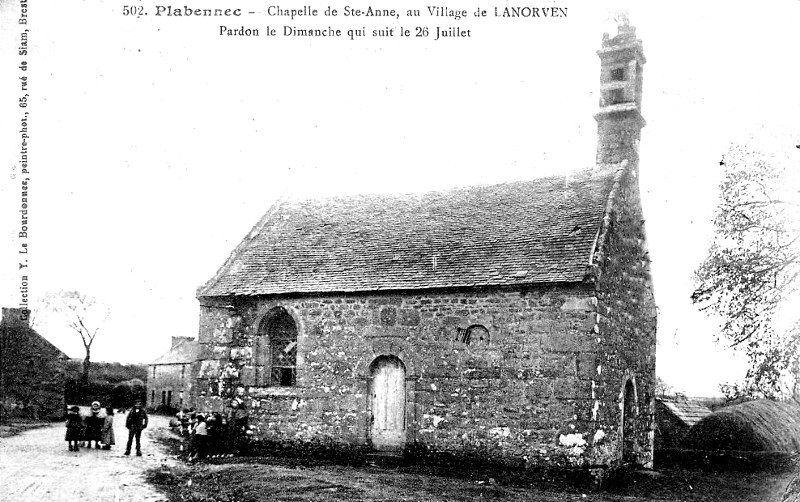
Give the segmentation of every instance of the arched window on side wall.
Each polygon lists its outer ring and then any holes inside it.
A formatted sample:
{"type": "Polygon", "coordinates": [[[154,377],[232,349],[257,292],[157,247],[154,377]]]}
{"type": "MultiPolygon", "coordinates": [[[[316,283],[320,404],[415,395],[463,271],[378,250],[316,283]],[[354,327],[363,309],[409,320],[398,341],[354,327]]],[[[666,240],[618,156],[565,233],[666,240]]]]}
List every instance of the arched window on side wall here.
{"type": "Polygon", "coordinates": [[[280,306],[267,314],[260,324],[254,349],[255,357],[256,381],[257,385],[293,386],[296,382],[297,327],[291,315],[280,306]]]}

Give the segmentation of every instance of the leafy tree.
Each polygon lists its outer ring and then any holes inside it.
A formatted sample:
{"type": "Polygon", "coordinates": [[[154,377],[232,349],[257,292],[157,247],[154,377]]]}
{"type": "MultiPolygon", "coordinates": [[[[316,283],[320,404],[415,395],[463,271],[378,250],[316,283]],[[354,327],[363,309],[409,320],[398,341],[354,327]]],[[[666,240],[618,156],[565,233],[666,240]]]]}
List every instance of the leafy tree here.
{"type": "Polygon", "coordinates": [[[60,291],[46,294],[42,301],[36,319],[40,319],[42,315],[55,315],[75,332],[79,334],[85,350],[85,357],[83,361],[83,372],[80,380],[85,386],[89,380],[89,372],[91,364],[91,348],[100,329],[110,314],[110,309],[95,298],[77,291],[60,291]]]}
{"type": "Polygon", "coordinates": [[[714,221],[715,236],[707,257],[695,274],[695,290],[692,295],[692,301],[719,317],[721,321],[719,338],[725,338],[730,345],[744,351],[750,363],[743,383],[726,386],[730,399],[762,397],[775,398],[789,389],[786,383],[797,363],[800,340],[800,315],[789,307],[797,291],[797,280],[800,274],[800,187],[796,165],[800,154],[793,144],[784,143],[781,148],[768,151],[750,144],[731,146],[720,163],[724,168],[724,179],[720,186],[720,199],[714,221]]]}
{"type": "Polygon", "coordinates": [[[136,399],[146,400],[146,386],[144,382],[136,377],[132,379],[121,382],[114,387],[112,393],[112,402],[114,406],[121,408],[126,408],[131,407],[136,399]]]}

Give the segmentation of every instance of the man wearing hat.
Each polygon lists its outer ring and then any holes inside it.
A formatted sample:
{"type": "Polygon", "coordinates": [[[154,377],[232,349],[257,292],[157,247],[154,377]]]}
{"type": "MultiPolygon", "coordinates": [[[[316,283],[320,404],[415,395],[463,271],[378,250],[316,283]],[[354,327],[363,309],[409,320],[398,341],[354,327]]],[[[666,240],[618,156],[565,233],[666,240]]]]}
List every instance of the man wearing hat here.
{"type": "Polygon", "coordinates": [[[132,443],[134,438],[136,439],[136,456],[142,456],[140,443],[142,430],[146,428],[148,424],[148,417],[146,411],[144,410],[142,400],[138,399],[134,403],[134,407],[130,410],[126,419],[126,427],[129,431],[128,439],[126,449],[124,453],[126,455],[130,455],[132,443]]]}

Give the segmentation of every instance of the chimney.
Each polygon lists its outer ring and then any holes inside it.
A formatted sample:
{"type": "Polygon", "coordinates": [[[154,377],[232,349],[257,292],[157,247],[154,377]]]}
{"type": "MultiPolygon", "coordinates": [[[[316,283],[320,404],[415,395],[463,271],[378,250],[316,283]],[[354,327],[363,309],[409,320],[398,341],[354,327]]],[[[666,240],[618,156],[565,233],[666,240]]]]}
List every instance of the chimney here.
{"type": "Polygon", "coordinates": [[[29,321],[30,311],[25,309],[15,308],[4,308],[2,310],[2,318],[1,325],[8,327],[18,327],[29,328],[29,321]]]}
{"type": "Polygon", "coordinates": [[[598,124],[598,141],[596,161],[598,165],[619,164],[626,160],[633,166],[634,170],[638,170],[638,148],[641,132],[645,122],[641,114],[643,67],[646,61],[643,52],[641,40],[636,39],[635,28],[629,25],[627,14],[621,13],[616,17],[619,23],[617,35],[610,39],[607,33],[603,35],[602,48],[596,52],[601,60],[600,89],[601,93],[599,110],[595,117],[598,124]]]}

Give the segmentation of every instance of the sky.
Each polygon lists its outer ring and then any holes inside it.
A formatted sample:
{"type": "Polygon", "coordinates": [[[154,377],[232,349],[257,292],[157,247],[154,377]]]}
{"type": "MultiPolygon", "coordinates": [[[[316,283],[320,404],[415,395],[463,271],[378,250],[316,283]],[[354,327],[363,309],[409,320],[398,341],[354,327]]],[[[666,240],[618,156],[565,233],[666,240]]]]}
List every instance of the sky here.
{"type": "MultiPolygon", "coordinates": [[[[234,27],[331,26],[343,29],[412,26],[460,26],[473,36],[447,40],[409,37],[317,39],[219,36],[219,19],[155,17],[153,3],[134,1],[152,14],[139,18],[122,14],[120,1],[88,0],[81,2],[41,1],[29,7],[30,149],[28,288],[32,300],[51,290],[74,289],[93,295],[112,309],[93,346],[93,360],[147,363],[168,350],[171,336],[196,336],[199,323],[195,289],[210,278],[240,240],[279,196],[314,197],[333,194],[413,192],[524,179],[582,169],[594,165],[599,84],[599,49],[603,32],[615,33],[614,12],[625,7],[645,51],[643,114],[647,122],[641,141],[641,185],[659,319],[657,372],[673,389],[692,395],[716,395],[720,383],[742,377],[743,359],[714,341],[717,324],[691,305],[692,274],[707,253],[722,170],[718,163],[730,143],[798,134],[800,72],[795,68],[800,1],[748,2],[541,2],[569,9],[566,19],[450,19],[280,18],[261,15],[230,22],[234,27]]],[[[15,306],[19,300],[19,185],[9,178],[18,157],[18,119],[0,119],[0,149],[4,158],[0,212],[0,280],[2,305],[15,306]]],[[[0,28],[2,117],[17,117],[19,2],[0,0],[0,28]]],[[[52,321],[37,329],[72,358],[84,355],[78,336],[52,321]]],[[[265,2],[216,0],[197,7],[240,6],[245,10],[264,10],[265,2]]],[[[445,5],[469,10],[517,4],[464,1],[445,5]]],[[[426,7],[427,3],[411,0],[395,4],[399,10],[426,7]]],[[[308,1],[320,9],[354,4],[308,1]]]]}

